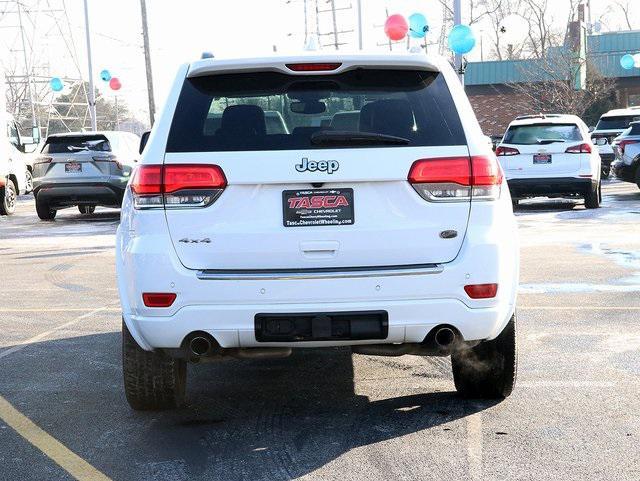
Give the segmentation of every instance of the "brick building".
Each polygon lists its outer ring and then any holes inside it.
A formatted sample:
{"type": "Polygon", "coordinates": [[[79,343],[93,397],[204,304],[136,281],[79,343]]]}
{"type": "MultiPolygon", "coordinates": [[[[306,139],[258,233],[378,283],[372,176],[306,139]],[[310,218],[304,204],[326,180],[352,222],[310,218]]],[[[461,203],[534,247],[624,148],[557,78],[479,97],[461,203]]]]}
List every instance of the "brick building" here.
{"type": "MultiPolygon", "coordinates": [[[[522,93],[524,88],[532,82],[540,82],[551,81],[540,67],[540,60],[530,59],[526,60],[491,61],[485,62],[470,62],[467,66],[465,77],[465,88],[478,118],[485,133],[489,135],[502,134],[508,125],[517,115],[536,114],[527,96],[522,93]]],[[[613,80],[617,98],[612,107],[622,107],[640,104],[640,67],[625,71],[620,65],[620,59],[625,53],[640,53],[640,31],[628,31],[586,36],[586,58],[601,77],[613,80]]]]}

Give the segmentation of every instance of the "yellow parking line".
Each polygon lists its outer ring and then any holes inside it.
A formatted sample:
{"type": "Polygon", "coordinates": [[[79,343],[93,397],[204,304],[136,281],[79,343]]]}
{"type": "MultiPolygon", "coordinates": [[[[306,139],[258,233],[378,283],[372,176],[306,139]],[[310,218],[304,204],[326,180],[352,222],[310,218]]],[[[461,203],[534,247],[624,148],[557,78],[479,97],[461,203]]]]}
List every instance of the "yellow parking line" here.
{"type": "Polygon", "coordinates": [[[21,436],[62,468],[77,480],[106,481],[111,481],[111,479],[95,468],[82,458],[69,449],[56,439],[40,428],[27,417],[14,408],[4,397],[0,396],[0,419],[13,429],[21,436]]]}

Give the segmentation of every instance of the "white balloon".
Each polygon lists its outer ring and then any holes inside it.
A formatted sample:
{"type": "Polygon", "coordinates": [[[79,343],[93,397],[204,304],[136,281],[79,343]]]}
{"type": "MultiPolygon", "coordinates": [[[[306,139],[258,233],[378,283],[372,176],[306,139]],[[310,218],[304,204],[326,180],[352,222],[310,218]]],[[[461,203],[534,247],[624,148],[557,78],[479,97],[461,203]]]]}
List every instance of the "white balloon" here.
{"type": "Polygon", "coordinates": [[[640,53],[638,53],[633,55],[634,63],[634,67],[636,68],[640,68],[640,53]]]}
{"type": "Polygon", "coordinates": [[[524,18],[516,14],[511,14],[502,19],[499,25],[498,33],[502,44],[508,44],[515,45],[521,43],[526,37],[529,30],[529,24],[524,18]]]}

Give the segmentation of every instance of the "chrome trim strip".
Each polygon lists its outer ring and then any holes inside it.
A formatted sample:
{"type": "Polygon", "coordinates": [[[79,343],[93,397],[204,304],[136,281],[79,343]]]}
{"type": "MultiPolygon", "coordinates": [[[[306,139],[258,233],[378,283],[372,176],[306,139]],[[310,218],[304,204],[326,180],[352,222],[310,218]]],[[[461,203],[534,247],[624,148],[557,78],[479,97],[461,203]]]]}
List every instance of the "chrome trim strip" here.
{"type": "Polygon", "coordinates": [[[443,265],[433,264],[426,265],[396,266],[376,268],[338,268],[318,269],[276,270],[237,271],[231,270],[201,270],[197,272],[197,278],[201,280],[289,280],[312,279],[337,279],[383,277],[429,275],[442,273],[444,269],[443,265]]]}

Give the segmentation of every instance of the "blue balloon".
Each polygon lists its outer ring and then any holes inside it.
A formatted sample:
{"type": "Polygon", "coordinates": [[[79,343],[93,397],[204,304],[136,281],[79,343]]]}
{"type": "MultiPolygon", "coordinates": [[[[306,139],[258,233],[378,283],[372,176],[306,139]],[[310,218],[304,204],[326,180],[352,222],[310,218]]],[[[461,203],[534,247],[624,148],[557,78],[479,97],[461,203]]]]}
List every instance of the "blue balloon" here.
{"type": "Polygon", "coordinates": [[[424,38],[429,30],[429,26],[426,18],[423,14],[419,13],[414,13],[408,18],[410,27],[409,31],[409,35],[414,38],[424,38]]]}
{"type": "Polygon", "coordinates": [[[459,24],[454,26],[448,37],[448,43],[451,50],[457,54],[465,54],[471,51],[474,47],[476,42],[472,29],[466,25],[459,24]]]}
{"type": "Polygon", "coordinates": [[[110,71],[105,69],[100,72],[100,79],[106,82],[110,81],[112,77],[110,71]]]}
{"type": "Polygon", "coordinates": [[[54,92],[58,92],[62,91],[64,87],[64,83],[61,79],[57,77],[52,77],[49,83],[50,87],[54,92]]]}
{"type": "Polygon", "coordinates": [[[633,55],[629,54],[625,54],[627,55],[622,56],[620,60],[620,63],[623,69],[628,70],[630,70],[634,68],[634,64],[635,64],[633,55]]]}

